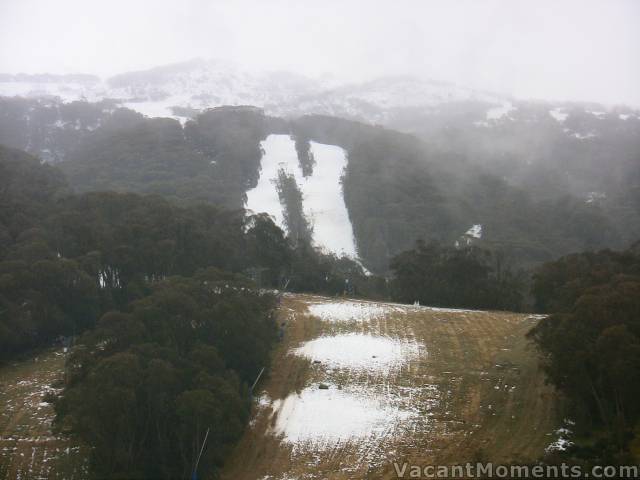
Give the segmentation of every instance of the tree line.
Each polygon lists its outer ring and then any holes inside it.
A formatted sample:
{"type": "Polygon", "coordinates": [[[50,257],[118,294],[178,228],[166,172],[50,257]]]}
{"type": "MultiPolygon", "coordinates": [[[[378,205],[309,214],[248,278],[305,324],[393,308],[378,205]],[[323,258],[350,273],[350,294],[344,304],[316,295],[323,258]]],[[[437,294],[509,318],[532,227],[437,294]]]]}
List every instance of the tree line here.
{"type": "Polygon", "coordinates": [[[414,249],[408,250],[397,255],[391,261],[392,278],[390,287],[392,299],[408,304],[417,301],[421,304],[433,306],[520,311],[524,308],[527,284],[525,271],[516,270],[505,261],[502,252],[489,250],[475,245],[446,246],[436,242],[426,242],[419,239],[414,249]]]}
{"type": "Polygon", "coordinates": [[[541,267],[534,276],[533,291],[537,307],[540,311],[550,313],[529,334],[543,354],[544,364],[548,377],[568,401],[568,410],[576,422],[577,445],[569,453],[579,459],[587,459],[597,464],[618,463],[633,463],[633,455],[637,455],[638,427],[640,420],[640,304],[640,243],[629,249],[621,252],[607,250],[568,255],[541,267]]]}
{"type": "Polygon", "coordinates": [[[190,478],[206,437],[207,442],[198,465],[200,472],[216,472],[243,432],[250,414],[250,387],[262,368],[268,366],[271,347],[276,338],[275,295],[255,290],[252,283],[241,277],[211,268],[200,271],[192,277],[173,276],[154,284],[148,295],[132,302],[120,310],[113,310],[103,315],[94,328],[84,334],[67,362],[66,385],[63,396],[55,402],[57,428],[75,433],[92,447],[92,473],[99,478],[190,478]]]}
{"type": "Polygon", "coordinates": [[[320,253],[310,245],[310,241],[294,242],[265,215],[246,216],[242,210],[225,210],[206,204],[194,203],[182,206],[158,196],[143,196],[131,193],[96,192],[74,195],[67,186],[63,175],[56,169],[18,151],[0,147],[0,326],[1,357],[7,358],[28,349],[46,344],[58,336],[78,333],[94,325],[105,312],[122,308],[149,293],[154,284],[172,276],[192,277],[200,269],[212,267],[249,276],[264,288],[279,288],[286,283],[291,290],[333,294],[342,293],[347,279],[369,284],[362,270],[354,261],[320,253]]]}
{"type": "Polygon", "coordinates": [[[245,428],[249,412],[249,388],[262,367],[266,367],[277,330],[274,318],[275,296],[268,292],[287,284],[291,290],[336,294],[344,292],[347,278],[369,283],[360,266],[349,259],[320,254],[308,241],[295,244],[265,214],[246,217],[243,211],[231,211],[204,204],[179,205],[161,197],[112,192],[71,193],[61,172],[22,152],[0,146],[0,360],[6,360],[30,349],[46,346],[61,336],[78,337],[67,364],[65,390],[55,402],[58,429],[77,434],[92,447],[92,472],[104,478],[182,478],[189,475],[208,429],[210,434],[201,467],[213,472],[245,428]]]}

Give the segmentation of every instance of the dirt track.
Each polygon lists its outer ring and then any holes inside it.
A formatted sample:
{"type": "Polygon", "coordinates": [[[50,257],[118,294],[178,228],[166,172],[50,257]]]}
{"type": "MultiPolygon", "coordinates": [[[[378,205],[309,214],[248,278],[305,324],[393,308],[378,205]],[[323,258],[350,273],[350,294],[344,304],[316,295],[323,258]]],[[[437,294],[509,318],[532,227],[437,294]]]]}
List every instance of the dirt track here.
{"type": "MultiPolygon", "coordinates": [[[[396,478],[391,461],[422,465],[455,464],[484,460],[499,463],[531,461],[539,457],[553,440],[559,419],[554,407],[554,392],[545,384],[536,352],[524,336],[537,320],[526,315],[497,312],[452,311],[292,295],[284,298],[279,318],[287,323],[285,338],[274,353],[271,370],[260,386],[260,397],[256,403],[251,426],[232,455],[223,474],[225,480],[297,479],[396,478]],[[371,355],[371,366],[347,367],[313,359],[324,352],[317,348],[308,359],[291,351],[314,339],[337,336],[341,338],[379,339],[393,346],[391,354],[409,355],[402,361],[385,370],[375,367],[376,355],[371,355]],[[377,429],[369,435],[359,431],[352,435],[339,423],[332,423],[334,415],[344,415],[344,422],[351,422],[343,400],[353,394],[377,429]],[[309,305],[327,305],[336,309],[361,306],[378,313],[344,321],[327,321],[307,313],[309,305]],[[317,425],[325,434],[317,436],[304,430],[305,421],[317,425]],[[331,431],[331,424],[348,433],[342,436],[331,431]],[[377,402],[381,405],[382,418],[374,416],[377,402]],[[305,409],[307,398],[320,409],[305,409]],[[325,393],[316,390],[321,383],[330,387],[325,393]],[[322,402],[314,403],[320,395],[322,402]]],[[[334,348],[329,355],[356,356],[358,352],[343,352],[334,348]]]]}

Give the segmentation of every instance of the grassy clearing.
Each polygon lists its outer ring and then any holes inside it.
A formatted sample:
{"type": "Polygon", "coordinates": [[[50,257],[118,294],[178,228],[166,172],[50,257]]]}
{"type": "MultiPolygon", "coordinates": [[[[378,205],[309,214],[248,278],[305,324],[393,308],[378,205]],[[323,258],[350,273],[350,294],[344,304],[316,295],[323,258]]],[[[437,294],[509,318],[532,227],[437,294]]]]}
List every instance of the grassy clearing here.
{"type": "MultiPolygon", "coordinates": [[[[385,315],[373,314],[368,320],[326,321],[308,314],[308,305],[343,302],[353,306],[352,301],[298,295],[285,297],[280,313],[281,320],[287,322],[285,339],[275,352],[271,370],[262,383],[261,396],[255,407],[251,425],[230,459],[223,475],[224,479],[297,479],[395,478],[391,461],[421,464],[454,464],[482,460],[502,463],[531,461],[539,457],[554,439],[553,433],[559,424],[552,388],[545,384],[536,352],[524,336],[537,320],[526,315],[498,312],[444,311],[433,309],[386,305],[385,315]],[[355,392],[356,398],[380,400],[403,420],[370,434],[336,439],[335,435],[292,442],[287,423],[296,421],[296,416],[282,413],[286,397],[299,409],[303,398],[322,383],[342,392],[355,392]],[[359,334],[368,335],[405,343],[416,342],[423,346],[419,355],[408,356],[404,363],[389,370],[344,368],[292,354],[293,350],[318,337],[359,334]]],[[[309,421],[331,424],[332,409],[305,412],[309,421]]],[[[332,401],[339,410],[343,405],[334,397],[332,401]]],[[[369,408],[369,403],[363,400],[361,408],[369,408]]]]}
{"type": "Polygon", "coordinates": [[[12,480],[17,479],[62,479],[69,480],[87,478],[87,451],[67,438],[59,435],[54,435],[51,429],[54,413],[53,406],[44,402],[44,395],[56,389],[52,385],[59,383],[63,376],[65,356],[60,350],[46,350],[29,359],[17,361],[0,368],[0,479],[12,480]]]}
{"type": "MultiPolygon", "coordinates": [[[[545,384],[536,353],[524,336],[537,320],[526,315],[497,312],[444,311],[297,295],[285,296],[279,315],[287,324],[285,337],[274,353],[273,366],[261,383],[250,426],[229,460],[223,475],[226,480],[282,479],[291,478],[304,479],[395,478],[391,461],[421,464],[456,464],[468,461],[521,462],[535,460],[554,439],[553,433],[559,425],[552,389],[545,384]],[[299,408],[304,394],[317,394],[319,385],[326,384],[338,410],[344,406],[339,396],[354,394],[363,409],[375,409],[376,402],[381,401],[391,417],[399,412],[401,421],[369,433],[337,439],[331,432],[333,411],[302,412],[323,428],[328,435],[292,442],[290,428],[296,417],[283,414],[286,399],[299,408]],[[371,368],[354,352],[361,368],[349,368],[324,359],[320,362],[291,352],[314,339],[347,335],[362,335],[389,340],[395,346],[421,345],[403,361],[385,369],[375,368],[379,352],[371,351],[371,368]],[[353,321],[326,321],[308,314],[309,305],[336,304],[338,311],[362,304],[366,314],[353,321]]],[[[52,432],[53,408],[42,399],[64,375],[64,356],[60,351],[50,350],[35,357],[0,368],[0,479],[78,479],[87,477],[87,450],[52,432]]],[[[331,351],[340,360],[349,352],[331,351]]],[[[347,422],[353,411],[341,412],[347,422]]]]}

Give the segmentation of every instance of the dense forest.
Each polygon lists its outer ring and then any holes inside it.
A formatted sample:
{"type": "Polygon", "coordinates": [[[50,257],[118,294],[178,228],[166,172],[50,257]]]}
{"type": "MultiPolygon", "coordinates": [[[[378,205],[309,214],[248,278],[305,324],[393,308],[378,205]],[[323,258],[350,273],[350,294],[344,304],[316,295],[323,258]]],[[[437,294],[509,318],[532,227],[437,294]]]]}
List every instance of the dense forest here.
{"type": "Polygon", "coordinates": [[[427,244],[423,241],[418,241],[414,249],[398,254],[392,261],[393,280],[391,285],[392,297],[399,302],[408,303],[416,301],[424,305],[481,309],[493,309],[519,311],[524,307],[524,296],[526,292],[526,276],[524,272],[515,272],[509,266],[504,264],[501,254],[475,246],[448,247],[435,243],[427,244]]]}
{"type": "Polygon", "coordinates": [[[351,260],[339,259],[316,251],[306,242],[293,242],[265,215],[246,217],[242,211],[224,210],[204,203],[182,206],[158,196],[140,196],[135,194],[108,192],[72,195],[60,171],[23,153],[5,148],[0,148],[0,184],[2,195],[0,225],[0,267],[2,284],[0,333],[3,357],[45,343],[60,334],[68,335],[93,325],[100,315],[114,308],[121,308],[147,294],[154,283],[174,275],[191,276],[200,269],[212,267],[248,275],[264,287],[277,288],[285,283],[294,291],[314,291],[332,294],[342,292],[347,278],[359,283],[368,282],[361,268],[351,260]]]}
{"type": "Polygon", "coordinates": [[[550,380],[566,397],[569,403],[567,411],[577,423],[578,439],[570,454],[598,463],[629,462],[629,453],[638,454],[638,423],[640,419],[640,408],[637,400],[640,392],[640,250],[637,245],[621,253],[608,250],[569,255],[541,267],[534,276],[533,291],[538,309],[553,314],[542,320],[529,334],[544,355],[546,372],[550,380]]]}
{"type": "Polygon", "coordinates": [[[220,209],[208,204],[178,205],[161,197],[112,192],[73,194],[60,171],[22,152],[0,146],[0,360],[7,360],[29,349],[45,346],[64,337],[78,337],[68,367],[65,392],[56,403],[59,428],[79,434],[93,448],[92,464],[97,475],[116,478],[173,478],[187,476],[203,441],[204,425],[215,425],[203,463],[204,468],[219,466],[227,449],[236,441],[247,421],[250,403],[248,389],[262,367],[268,364],[270,349],[277,332],[273,314],[276,300],[272,290],[286,283],[291,290],[335,294],[344,292],[348,281],[363,286],[363,294],[372,282],[355,262],[322,254],[303,241],[292,243],[267,215],[245,216],[244,212],[220,209]]]}
{"type": "Polygon", "coordinates": [[[203,471],[214,472],[243,432],[250,412],[250,387],[262,368],[268,366],[270,348],[276,337],[276,325],[272,312],[276,298],[271,294],[258,292],[247,280],[209,268],[191,277],[174,276],[153,285],[150,293],[119,310],[113,310],[102,316],[96,326],[82,337],[68,361],[67,383],[64,395],[56,404],[59,425],[79,435],[93,447],[94,474],[101,478],[190,478],[206,436],[208,444],[198,466],[203,471]]]}

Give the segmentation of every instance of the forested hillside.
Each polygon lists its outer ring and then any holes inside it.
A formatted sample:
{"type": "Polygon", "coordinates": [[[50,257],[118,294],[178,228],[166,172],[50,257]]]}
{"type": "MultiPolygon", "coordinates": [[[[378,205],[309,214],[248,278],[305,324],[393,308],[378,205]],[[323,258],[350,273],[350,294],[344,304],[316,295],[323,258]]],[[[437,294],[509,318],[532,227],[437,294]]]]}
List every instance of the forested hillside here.
{"type": "Polygon", "coordinates": [[[408,135],[377,127],[326,117],[303,117],[292,125],[295,133],[318,141],[340,145],[348,151],[349,161],[343,184],[346,203],[352,220],[360,255],[374,271],[385,271],[391,258],[399,252],[412,248],[417,239],[435,240],[453,245],[474,223],[482,225],[482,245],[505,254],[510,262],[527,266],[552,259],[564,253],[621,244],[616,227],[598,203],[589,203],[568,194],[542,199],[477,165],[466,165],[463,156],[442,150],[408,135]]]}
{"type": "Polygon", "coordinates": [[[475,115],[466,103],[445,118],[437,115],[410,117],[424,120],[420,138],[379,127],[332,117],[310,116],[287,120],[274,118],[253,107],[226,107],[208,110],[183,126],[173,119],[146,118],[127,109],[109,109],[107,105],[82,102],[67,104],[41,100],[3,99],[0,139],[11,138],[23,148],[52,152],[73,188],[80,192],[109,190],[159,194],[180,205],[202,202],[238,210],[244,207],[247,191],[255,186],[260,175],[261,143],[270,134],[293,134],[304,175],[312,174],[315,160],[309,156],[308,141],[341,146],[349,155],[341,186],[361,261],[373,272],[387,274],[392,257],[413,247],[418,238],[452,245],[474,225],[480,225],[482,233],[474,242],[502,255],[513,265],[529,267],[571,252],[609,247],[624,248],[640,235],[638,152],[636,118],[600,118],[579,109],[567,110],[564,128],[548,113],[547,108],[522,105],[481,128],[468,121],[475,115]],[[580,133],[596,131],[598,136],[584,139],[567,134],[562,128],[580,133]]]}
{"type": "Polygon", "coordinates": [[[607,250],[570,255],[544,265],[535,273],[533,290],[539,310],[553,314],[540,322],[530,333],[544,355],[546,372],[550,380],[568,399],[567,413],[576,421],[576,446],[568,453],[578,459],[596,463],[631,463],[631,459],[638,454],[638,424],[640,417],[638,399],[640,384],[640,254],[637,243],[633,248],[619,253],[607,250]]]}
{"type": "Polygon", "coordinates": [[[114,192],[72,194],[61,171],[15,149],[0,148],[0,361],[4,362],[28,351],[60,342],[76,341],[68,366],[65,388],[60,398],[53,397],[58,415],[57,428],[77,435],[92,448],[92,470],[99,477],[172,478],[189,476],[208,426],[215,425],[208,438],[208,449],[201,460],[202,468],[214,472],[245,428],[250,407],[249,387],[263,367],[268,366],[270,349],[278,334],[273,316],[276,300],[272,290],[263,289],[241,273],[251,276],[263,287],[274,289],[285,283],[292,289],[334,294],[344,291],[346,279],[368,285],[361,268],[352,261],[320,254],[304,242],[293,246],[271,219],[263,215],[246,217],[242,211],[231,211],[191,201],[186,207],[160,197],[114,192]]]}
{"type": "Polygon", "coordinates": [[[112,309],[122,309],[131,302],[149,294],[153,284],[174,275],[191,276],[201,269],[212,267],[253,276],[262,286],[276,288],[287,282],[292,289],[337,292],[343,291],[345,278],[364,280],[362,270],[352,262],[320,254],[306,245],[293,246],[269,218],[263,216],[245,217],[242,211],[224,210],[211,205],[191,202],[189,206],[180,206],[159,196],[141,196],[130,193],[107,192],[72,195],[60,171],[20,152],[2,147],[0,151],[0,191],[2,195],[0,225],[0,251],[1,291],[0,328],[3,357],[49,342],[60,334],[69,335],[93,326],[102,314],[112,309]]]}
{"type": "Polygon", "coordinates": [[[93,447],[93,473],[99,478],[189,478],[207,434],[207,448],[198,466],[205,472],[214,472],[245,429],[251,405],[249,389],[261,369],[268,366],[270,350],[277,332],[272,310],[276,304],[274,295],[255,291],[249,281],[209,268],[190,278],[174,276],[153,285],[148,295],[119,310],[113,310],[103,316],[94,328],[82,337],[68,362],[67,385],[64,394],[56,404],[59,426],[75,433],[93,447]]]}

